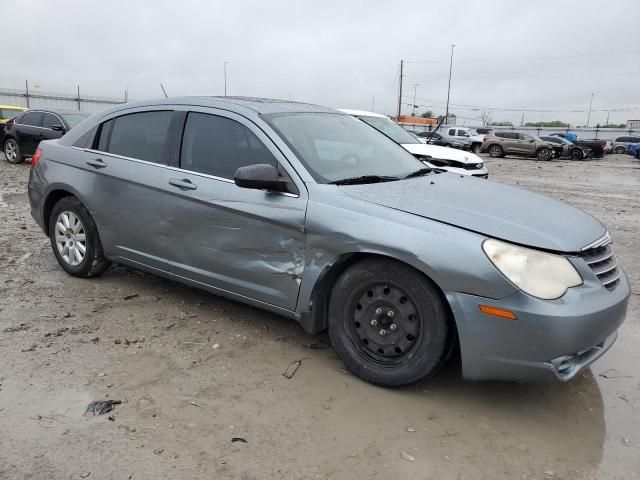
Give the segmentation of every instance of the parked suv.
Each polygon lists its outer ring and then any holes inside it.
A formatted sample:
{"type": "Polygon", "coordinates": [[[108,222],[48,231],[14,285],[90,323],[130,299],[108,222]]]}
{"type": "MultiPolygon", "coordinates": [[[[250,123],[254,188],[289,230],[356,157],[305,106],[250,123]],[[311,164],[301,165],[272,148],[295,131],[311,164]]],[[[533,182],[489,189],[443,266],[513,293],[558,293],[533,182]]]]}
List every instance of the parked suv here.
{"type": "Polygon", "coordinates": [[[488,152],[490,156],[496,158],[503,157],[507,155],[514,155],[532,157],[546,161],[551,160],[554,156],[554,144],[543,140],[536,136],[524,133],[511,131],[496,131],[488,134],[484,139],[481,149],[482,152],[488,152]]]}
{"type": "Polygon", "coordinates": [[[619,136],[611,142],[610,150],[612,153],[621,154],[627,153],[628,147],[633,144],[640,143],[640,136],[619,136]]]}

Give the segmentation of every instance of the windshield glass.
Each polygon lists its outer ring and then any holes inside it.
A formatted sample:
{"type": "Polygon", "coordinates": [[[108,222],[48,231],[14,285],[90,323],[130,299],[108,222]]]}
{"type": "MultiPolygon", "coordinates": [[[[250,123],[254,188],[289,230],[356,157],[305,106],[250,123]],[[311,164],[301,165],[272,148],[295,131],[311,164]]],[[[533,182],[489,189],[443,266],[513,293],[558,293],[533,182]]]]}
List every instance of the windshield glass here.
{"type": "Polygon", "coordinates": [[[327,113],[296,113],[267,115],[263,116],[287,143],[317,182],[327,183],[349,178],[365,176],[381,176],[404,177],[425,166],[403,148],[364,123],[348,115],[327,113]]]}
{"type": "Polygon", "coordinates": [[[413,144],[420,143],[413,135],[397,124],[388,118],[365,116],[358,116],[358,118],[381,132],[389,137],[394,141],[400,144],[413,144]]]}
{"type": "Polygon", "coordinates": [[[81,113],[74,113],[72,114],[65,114],[63,115],[64,119],[68,122],[71,128],[72,128],[83,120],[90,116],[89,114],[81,113]]]}

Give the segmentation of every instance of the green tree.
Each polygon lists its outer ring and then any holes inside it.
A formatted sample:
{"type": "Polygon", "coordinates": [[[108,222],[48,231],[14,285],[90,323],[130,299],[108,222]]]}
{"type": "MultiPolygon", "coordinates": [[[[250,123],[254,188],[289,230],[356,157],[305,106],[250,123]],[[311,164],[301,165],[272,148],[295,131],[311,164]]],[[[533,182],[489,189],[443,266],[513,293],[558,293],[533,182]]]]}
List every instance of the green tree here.
{"type": "Polygon", "coordinates": [[[428,110],[424,112],[420,115],[420,117],[425,118],[432,118],[433,116],[433,112],[429,110],[428,110]]]}
{"type": "Polygon", "coordinates": [[[494,121],[489,123],[489,126],[504,126],[513,127],[513,123],[510,121],[494,121]]]}

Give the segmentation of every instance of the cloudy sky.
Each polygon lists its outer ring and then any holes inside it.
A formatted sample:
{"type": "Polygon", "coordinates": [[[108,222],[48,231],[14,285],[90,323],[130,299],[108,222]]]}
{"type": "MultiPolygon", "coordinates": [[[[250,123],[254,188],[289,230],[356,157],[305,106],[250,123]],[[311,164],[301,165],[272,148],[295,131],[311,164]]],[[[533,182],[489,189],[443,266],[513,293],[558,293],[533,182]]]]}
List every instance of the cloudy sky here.
{"type": "Polygon", "coordinates": [[[604,123],[609,109],[611,123],[640,117],[640,4],[639,0],[579,1],[431,1],[325,0],[316,2],[287,0],[146,1],[38,0],[20,1],[0,0],[2,27],[0,88],[23,88],[25,79],[43,91],[74,92],[78,83],[86,95],[121,96],[128,86],[130,98],[141,99],[162,96],[159,84],[163,83],[170,95],[221,95],[224,91],[223,64],[227,62],[228,94],[288,98],[336,107],[356,108],[394,114],[397,107],[399,60],[405,59],[403,113],[411,112],[415,87],[417,109],[443,113],[446,100],[450,45],[455,43],[450,110],[473,124],[486,109],[494,120],[509,120],[519,124],[525,108],[525,122],[558,119],[584,125],[590,98],[594,94],[591,124],[604,123]]]}

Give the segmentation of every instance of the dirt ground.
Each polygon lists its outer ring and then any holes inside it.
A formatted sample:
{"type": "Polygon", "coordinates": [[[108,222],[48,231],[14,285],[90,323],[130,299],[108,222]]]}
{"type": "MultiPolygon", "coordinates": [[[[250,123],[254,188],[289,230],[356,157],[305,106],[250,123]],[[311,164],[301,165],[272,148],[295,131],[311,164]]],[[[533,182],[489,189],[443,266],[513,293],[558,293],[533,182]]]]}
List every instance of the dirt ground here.
{"type": "Polygon", "coordinates": [[[58,267],[46,238],[30,217],[26,189],[29,164],[13,166],[0,159],[0,479],[6,479],[329,479],[640,479],[640,242],[640,162],[628,156],[616,155],[588,162],[555,161],[548,163],[512,158],[487,161],[491,179],[539,191],[588,211],[607,224],[615,241],[615,250],[635,289],[618,342],[609,353],[570,384],[526,385],[511,383],[474,383],[461,380],[458,362],[453,361],[437,379],[408,388],[389,390],[370,385],[347,373],[323,337],[309,336],[293,321],[126,268],[114,266],[98,279],[82,280],[68,276],[58,267]],[[83,416],[89,402],[107,399],[123,400],[108,416],[83,416]],[[290,380],[281,375],[296,359],[302,363],[290,380]]]}

